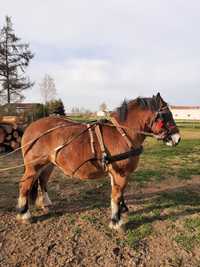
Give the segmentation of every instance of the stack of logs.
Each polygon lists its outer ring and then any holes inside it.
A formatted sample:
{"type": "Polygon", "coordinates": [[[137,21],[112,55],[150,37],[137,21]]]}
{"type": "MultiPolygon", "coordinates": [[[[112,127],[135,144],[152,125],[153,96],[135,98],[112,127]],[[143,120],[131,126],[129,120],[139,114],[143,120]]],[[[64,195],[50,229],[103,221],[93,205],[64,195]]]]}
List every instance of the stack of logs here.
{"type": "Polygon", "coordinates": [[[0,153],[3,152],[11,150],[14,150],[20,147],[23,133],[23,126],[20,122],[19,118],[16,116],[0,116],[0,153]]]}

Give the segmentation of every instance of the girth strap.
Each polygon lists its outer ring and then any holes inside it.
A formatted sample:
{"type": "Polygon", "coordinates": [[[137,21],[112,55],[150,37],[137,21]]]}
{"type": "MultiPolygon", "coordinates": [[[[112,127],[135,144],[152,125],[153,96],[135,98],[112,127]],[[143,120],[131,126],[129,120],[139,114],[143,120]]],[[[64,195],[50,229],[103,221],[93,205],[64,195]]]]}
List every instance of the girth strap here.
{"type": "Polygon", "coordinates": [[[143,148],[142,146],[138,148],[133,148],[126,152],[115,155],[109,156],[111,155],[106,155],[105,160],[107,164],[109,164],[116,161],[120,161],[131,157],[138,156],[143,152],[143,148]]]}

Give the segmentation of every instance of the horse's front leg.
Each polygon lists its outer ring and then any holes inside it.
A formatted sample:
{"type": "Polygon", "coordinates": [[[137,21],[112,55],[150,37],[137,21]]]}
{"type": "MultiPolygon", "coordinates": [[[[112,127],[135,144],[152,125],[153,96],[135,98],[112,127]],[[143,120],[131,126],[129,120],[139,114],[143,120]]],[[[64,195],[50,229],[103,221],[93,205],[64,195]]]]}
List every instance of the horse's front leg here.
{"type": "Polygon", "coordinates": [[[125,202],[124,197],[122,194],[121,202],[120,203],[120,207],[121,213],[127,213],[129,210],[125,202]]]}
{"type": "Polygon", "coordinates": [[[111,184],[112,188],[111,199],[111,217],[110,228],[116,229],[120,229],[123,224],[123,219],[122,221],[121,215],[124,211],[125,213],[124,209],[128,210],[124,202],[123,193],[127,183],[127,181],[126,177],[123,177],[119,175],[113,175],[112,173],[111,178],[111,184]]]}

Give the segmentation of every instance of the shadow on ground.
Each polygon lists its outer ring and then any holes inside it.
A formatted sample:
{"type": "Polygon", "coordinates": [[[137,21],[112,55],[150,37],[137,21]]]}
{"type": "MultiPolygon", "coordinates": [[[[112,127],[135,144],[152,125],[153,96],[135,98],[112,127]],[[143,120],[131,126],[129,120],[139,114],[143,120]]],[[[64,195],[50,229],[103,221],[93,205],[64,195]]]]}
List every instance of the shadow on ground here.
{"type": "MultiPolygon", "coordinates": [[[[164,221],[172,218],[177,219],[180,217],[196,213],[200,211],[200,185],[197,181],[193,183],[183,185],[183,180],[177,185],[174,184],[167,188],[162,188],[162,186],[157,190],[153,192],[146,192],[144,188],[142,193],[127,191],[127,203],[132,206],[137,205],[142,207],[134,211],[130,209],[129,217],[131,218],[127,224],[127,229],[134,229],[143,224],[151,223],[157,220],[164,221]],[[141,216],[140,220],[134,220],[134,216],[141,216]],[[162,212],[167,209],[171,209],[169,213],[162,212]]],[[[45,214],[37,213],[33,212],[33,222],[49,220],[50,218],[59,217],[65,214],[88,211],[98,208],[110,208],[110,184],[108,179],[95,180],[91,181],[84,181],[74,180],[63,175],[58,178],[58,174],[55,175],[50,183],[50,196],[54,204],[51,213],[45,214]]],[[[9,181],[9,176],[3,176],[0,181],[0,212],[14,212],[18,195],[18,182],[16,178],[9,181]]]]}

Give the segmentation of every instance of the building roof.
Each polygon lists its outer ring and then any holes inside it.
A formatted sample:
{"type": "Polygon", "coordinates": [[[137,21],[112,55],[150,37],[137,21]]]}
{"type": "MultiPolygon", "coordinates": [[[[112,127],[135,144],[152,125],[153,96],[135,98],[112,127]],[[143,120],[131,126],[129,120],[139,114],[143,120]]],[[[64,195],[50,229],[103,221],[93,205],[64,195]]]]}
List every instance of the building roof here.
{"type": "Polygon", "coordinates": [[[185,110],[185,109],[189,110],[194,109],[200,109],[200,106],[170,106],[171,109],[185,110]]]}
{"type": "MultiPolygon", "coordinates": [[[[10,104],[9,105],[9,106],[13,107],[17,109],[31,109],[35,106],[39,104],[40,103],[12,103],[10,104]]],[[[4,107],[8,106],[8,105],[7,103],[5,106],[4,104],[4,107]]]]}

